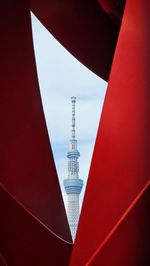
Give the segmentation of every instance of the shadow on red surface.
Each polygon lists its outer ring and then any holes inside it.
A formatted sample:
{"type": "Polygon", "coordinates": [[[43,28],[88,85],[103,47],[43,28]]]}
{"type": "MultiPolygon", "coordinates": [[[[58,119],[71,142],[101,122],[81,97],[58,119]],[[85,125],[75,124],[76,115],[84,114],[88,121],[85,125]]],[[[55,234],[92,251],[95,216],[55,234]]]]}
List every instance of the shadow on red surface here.
{"type": "Polygon", "coordinates": [[[51,265],[60,265],[64,266],[69,265],[70,255],[71,255],[72,245],[62,239],[56,235],[51,231],[20,204],[1,186],[0,189],[0,211],[1,209],[0,218],[1,222],[0,233],[1,252],[8,265],[22,266],[33,265],[40,265],[44,266],[51,265]]]}

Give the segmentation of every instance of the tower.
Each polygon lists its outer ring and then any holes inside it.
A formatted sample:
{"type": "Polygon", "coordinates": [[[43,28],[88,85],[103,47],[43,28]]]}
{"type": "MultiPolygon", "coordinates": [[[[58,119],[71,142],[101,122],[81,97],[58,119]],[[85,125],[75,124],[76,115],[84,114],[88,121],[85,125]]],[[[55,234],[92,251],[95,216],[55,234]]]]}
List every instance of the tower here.
{"type": "Polygon", "coordinates": [[[70,228],[72,236],[73,241],[74,241],[78,224],[79,216],[79,195],[82,189],[83,185],[83,180],[79,178],[79,164],[78,159],[80,155],[79,151],[77,149],[77,141],[75,137],[75,109],[76,97],[71,97],[72,109],[72,134],[71,138],[69,142],[69,150],[67,154],[68,162],[68,176],[64,181],[64,185],[67,196],[67,214],[70,228]]]}

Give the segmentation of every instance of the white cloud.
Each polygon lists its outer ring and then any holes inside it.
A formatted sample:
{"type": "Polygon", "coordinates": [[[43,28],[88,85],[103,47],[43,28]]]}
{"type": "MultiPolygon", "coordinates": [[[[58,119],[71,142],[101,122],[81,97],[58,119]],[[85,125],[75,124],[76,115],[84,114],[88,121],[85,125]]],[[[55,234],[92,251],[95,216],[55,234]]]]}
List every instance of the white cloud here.
{"type": "MultiPolygon", "coordinates": [[[[84,66],[76,59],[59,43],[56,40],[44,27],[36,18],[33,14],[32,17],[32,21],[34,44],[40,89],[47,126],[51,142],[58,174],[63,193],[64,200],[66,198],[62,184],[63,179],[67,177],[67,160],[66,155],[68,147],[68,142],[71,135],[71,107],[70,96],[77,96],[76,111],[76,118],[78,146],[81,156],[80,161],[80,177],[84,180],[84,184],[86,183],[96,136],[100,116],[103,104],[107,83],[101,79],[84,66]]],[[[80,203],[82,203],[83,196],[85,188],[85,185],[80,197],[80,203]]]]}

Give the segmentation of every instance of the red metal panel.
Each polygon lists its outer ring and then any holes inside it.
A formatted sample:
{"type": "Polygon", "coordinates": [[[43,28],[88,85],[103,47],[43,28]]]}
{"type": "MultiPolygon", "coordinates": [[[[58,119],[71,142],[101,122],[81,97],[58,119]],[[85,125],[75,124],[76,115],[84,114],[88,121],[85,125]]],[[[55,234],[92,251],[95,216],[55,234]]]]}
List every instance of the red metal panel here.
{"type": "Polygon", "coordinates": [[[0,265],[3,266],[8,266],[8,265],[3,255],[2,254],[1,252],[0,254],[0,265]]]}
{"type": "MultiPolygon", "coordinates": [[[[5,190],[1,189],[1,210],[2,216],[0,229],[2,237],[1,242],[2,257],[15,265],[27,265],[30,257],[32,266],[37,258],[36,265],[60,265],[68,265],[71,250],[71,246],[57,237],[54,232],[63,238],[71,241],[70,235],[56,173],[52,154],[49,143],[41,102],[37,79],[33,50],[29,9],[28,1],[9,0],[0,2],[0,25],[2,40],[0,44],[1,61],[0,68],[1,73],[0,114],[1,127],[0,136],[1,145],[0,164],[1,181],[8,191],[24,205],[26,209],[18,204],[5,190]],[[53,232],[49,231],[40,221],[47,225],[53,232]]],[[[97,137],[82,214],[70,266],[85,265],[101,244],[106,239],[121,217],[149,179],[150,173],[149,165],[150,151],[149,133],[150,129],[149,119],[150,113],[149,106],[150,90],[149,92],[150,77],[149,73],[150,55],[149,17],[150,1],[128,0],[114,59],[101,121],[97,137]]],[[[118,27],[100,8],[97,1],[64,1],[62,5],[59,1],[36,1],[32,0],[31,5],[35,13],[60,42],[82,62],[96,73],[107,79],[108,77],[117,37],[118,27]]],[[[110,259],[114,260],[114,264],[123,262],[125,255],[133,259],[137,237],[136,230],[139,223],[135,218],[140,216],[135,214],[131,219],[125,221],[125,227],[112,236],[109,243],[101,252],[97,253],[92,263],[110,265],[110,259]],[[125,250],[121,247],[120,242],[125,242],[125,250]],[[128,246],[129,236],[131,245],[128,246]],[[119,253],[119,257],[117,257],[116,249],[119,253]]],[[[144,253],[141,257],[142,262],[146,259],[144,253]]],[[[145,223],[145,218],[141,223],[142,229],[145,223]]],[[[145,206],[141,207],[144,216],[145,206]]]]}
{"type": "MultiPolygon", "coordinates": [[[[150,166],[149,162],[150,156],[150,140],[149,136],[150,128],[150,107],[149,103],[150,95],[150,77],[149,73],[150,57],[150,33],[149,29],[150,19],[149,13],[150,7],[150,1],[137,0],[127,1],[121,29],[112,67],[106,96],[101,120],[95,147],[84,201],[76,240],[72,255],[71,266],[84,265],[92,255],[97,248],[104,240],[131,203],[149,179],[150,175],[150,166]]],[[[134,233],[131,237],[135,238],[134,233]]]]}
{"type": "Polygon", "coordinates": [[[126,0],[98,0],[98,1],[103,9],[107,14],[111,16],[111,17],[116,23],[120,23],[120,21],[122,18],[123,13],[126,0]]]}
{"type": "Polygon", "coordinates": [[[29,1],[8,0],[0,2],[0,30],[1,34],[0,51],[0,69],[1,77],[0,84],[1,88],[0,93],[0,122],[1,126],[0,135],[0,181],[7,189],[10,192],[36,216],[58,235],[71,242],[71,237],[67,220],[53,158],[46,127],[41,101],[37,77],[33,48],[29,5],[29,1]]]}
{"type": "Polygon", "coordinates": [[[149,244],[150,226],[149,206],[150,198],[150,184],[148,183],[144,189],[141,194],[133,205],[129,210],[127,214],[123,219],[112,235],[103,246],[99,247],[98,249],[91,259],[87,262],[86,266],[100,266],[98,265],[106,266],[110,265],[133,266],[142,266],[140,265],[149,266],[150,264],[150,252],[149,254],[150,248],[149,244]]]}
{"type": "Polygon", "coordinates": [[[45,26],[56,38],[59,42],[73,54],[77,59],[87,66],[91,70],[105,79],[108,79],[109,74],[117,38],[118,36],[119,26],[114,24],[113,22],[103,10],[100,6],[97,0],[88,1],[86,0],[65,0],[61,1],[57,0],[31,0],[31,9],[38,18],[45,26]]]}
{"type": "Polygon", "coordinates": [[[5,190],[0,185],[0,246],[2,253],[7,260],[8,265],[17,266],[37,265],[41,266],[58,265],[64,266],[69,265],[70,253],[71,253],[72,245],[64,241],[56,235],[37,219],[21,205],[5,190]]]}

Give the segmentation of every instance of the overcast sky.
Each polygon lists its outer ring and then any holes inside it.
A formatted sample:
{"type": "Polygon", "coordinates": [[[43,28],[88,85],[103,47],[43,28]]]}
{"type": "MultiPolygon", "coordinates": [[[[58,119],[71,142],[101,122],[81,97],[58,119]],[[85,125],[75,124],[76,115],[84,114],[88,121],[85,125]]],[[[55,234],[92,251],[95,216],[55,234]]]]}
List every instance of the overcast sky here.
{"type": "Polygon", "coordinates": [[[49,136],[51,143],[59,180],[64,199],[65,201],[66,199],[63,186],[63,179],[67,178],[67,160],[66,156],[68,149],[69,140],[71,136],[71,105],[70,96],[77,96],[76,111],[76,135],[78,142],[78,149],[81,155],[79,159],[80,167],[80,176],[84,181],[84,187],[80,196],[80,206],[81,206],[85,189],[92,155],[98,126],[106,90],[107,83],[101,79],[96,75],[84,66],[67,51],[46,29],[32,13],[32,24],[34,45],[39,82],[42,100],[49,136]]]}

